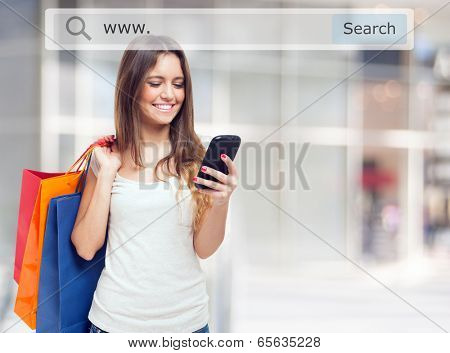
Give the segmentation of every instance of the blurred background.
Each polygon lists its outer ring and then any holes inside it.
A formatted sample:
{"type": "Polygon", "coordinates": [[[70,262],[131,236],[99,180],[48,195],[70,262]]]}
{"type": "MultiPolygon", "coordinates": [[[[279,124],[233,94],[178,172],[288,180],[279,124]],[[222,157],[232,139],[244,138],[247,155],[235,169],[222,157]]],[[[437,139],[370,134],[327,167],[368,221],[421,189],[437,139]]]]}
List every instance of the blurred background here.
{"type": "MultiPolygon", "coordinates": [[[[100,135],[114,134],[113,113],[113,92],[121,51],[48,51],[44,48],[43,25],[45,8],[195,7],[294,8],[340,8],[404,7],[415,9],[415,24],[426,21],[415,30],[415,49],[410,51],[187,51],[193,78],[196,130],[200,136],[209,137],[228,133],[240,135],[243,142],[281,143],[285,146],[311,143],[301,166],[310,188],[305,188],[297,181],[296,187],[273,190],[263,183],[257,190],[239,187],[233,195],[225,240],[217,253],[201,263],[207,275],[211,314],[210,328],[214,332],[440,332],[450,329],[450,206],[450,5],[437,12],[444,1],[282,1],[126,1],[60,1],[4,0],[15,12],[0,2],[0,85],[2,170],[0,208],[0,330],[11,332],[31,332],[13,312],[17,284],[12,280],[21,173],[23,168],[50,171],[65,171],[87,146],[100,135]],[[300,112],[298,116],[277,131],[280,126],[300,112]]],[[[248,153],[236,158],[240,173],[250,179],[275,174],[293,167],[287,158],[266,163],[248,153]]]]}

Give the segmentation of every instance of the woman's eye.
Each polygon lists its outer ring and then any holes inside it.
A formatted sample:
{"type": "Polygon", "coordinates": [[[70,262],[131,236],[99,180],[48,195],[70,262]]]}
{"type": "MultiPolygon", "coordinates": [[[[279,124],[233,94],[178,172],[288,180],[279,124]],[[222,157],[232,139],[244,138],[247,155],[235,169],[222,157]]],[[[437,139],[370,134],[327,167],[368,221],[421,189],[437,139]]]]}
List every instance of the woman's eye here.
{"type": "Polygon", "coordinates": [[[161,84],[162,83],[152,82],[148,82],[148,84],[152,87],[159,87],[161,84]]]}
{"type": "Polygon", "coordinates": [[[175,87],[180,89],[184,87],[184,84],[182,83],[177,83],[173,85],[175,86],[175,87]]]}

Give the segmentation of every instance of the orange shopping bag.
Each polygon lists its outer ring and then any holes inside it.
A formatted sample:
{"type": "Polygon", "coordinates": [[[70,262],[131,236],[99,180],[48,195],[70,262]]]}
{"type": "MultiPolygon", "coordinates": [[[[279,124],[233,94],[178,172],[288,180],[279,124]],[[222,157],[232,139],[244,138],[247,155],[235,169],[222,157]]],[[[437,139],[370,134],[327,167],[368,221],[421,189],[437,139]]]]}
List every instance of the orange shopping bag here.
{"type": "Polygon", "coordinates": [[[90,146],[76,162],[70,167],[69,171],[61,175],[41,180],[32,216],[26,243],[20,275],[19,284],[14,311],[31,329],[36,329],[36,315],[37,309],[40,266],[48,208],[50,200],[55,197],[75,192],[89,157],[95,147],[110,144],[102,139],[90,146]],[[76,171],[72,171],[77,164],[78,166],[76,171]],[[83,166],[82,170],[79,169],[83,166]]]}

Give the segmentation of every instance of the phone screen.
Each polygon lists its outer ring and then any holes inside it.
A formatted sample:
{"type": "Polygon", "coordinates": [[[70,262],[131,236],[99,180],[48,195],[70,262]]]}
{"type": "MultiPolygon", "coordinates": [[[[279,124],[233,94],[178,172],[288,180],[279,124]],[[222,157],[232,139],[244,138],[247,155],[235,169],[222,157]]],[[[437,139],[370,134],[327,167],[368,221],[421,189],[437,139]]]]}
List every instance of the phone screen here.
{"type": "MultiPolygon", "coordinates": [[[[222,153],[228,155],[233,161],[235,157],[240,146],[241,140],[239,136],[233,135],[220,135],[213,138],[210,143],[204,157],[202,164],[207,167],[212,168],[221,172],[228,175],[228,169],[225,163],[220,156],[222,153]]],[[[213,181],[217,181],[216,179],[208,174],[204,174],[200,169],[197,176],[204,179],[213,181]]],[[[208,187],[201,184],[196,184],[197,188],[208,189],[208,187]]]]}

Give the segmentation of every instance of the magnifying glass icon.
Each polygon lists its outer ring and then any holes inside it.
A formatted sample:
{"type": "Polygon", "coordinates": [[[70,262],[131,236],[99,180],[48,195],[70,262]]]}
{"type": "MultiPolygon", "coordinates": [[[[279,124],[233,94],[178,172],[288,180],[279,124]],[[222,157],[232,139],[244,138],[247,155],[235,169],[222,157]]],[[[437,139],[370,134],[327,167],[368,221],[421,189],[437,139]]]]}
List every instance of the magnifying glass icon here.
{"type": "Polygon", "coordinates": [[[85,32],[85,26],[86,28],[85,22],[81,17],[77,16],[71,16],[66,22],[66,29],[68,33],[75,36],[82,35],[87,39],[90,41],[93,38],[85,32]],[[78,25],[82,25],[80,29],[76,31],[74,31],[70,29],[70,25],[72,22],[72,29],[74,24],[78,23],[78,25]]]}

